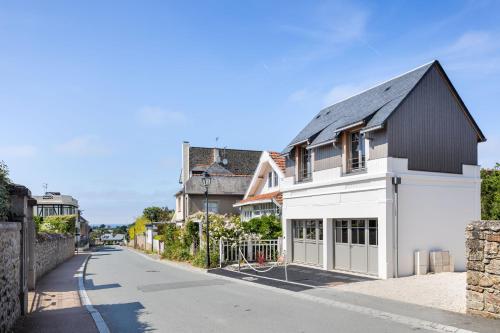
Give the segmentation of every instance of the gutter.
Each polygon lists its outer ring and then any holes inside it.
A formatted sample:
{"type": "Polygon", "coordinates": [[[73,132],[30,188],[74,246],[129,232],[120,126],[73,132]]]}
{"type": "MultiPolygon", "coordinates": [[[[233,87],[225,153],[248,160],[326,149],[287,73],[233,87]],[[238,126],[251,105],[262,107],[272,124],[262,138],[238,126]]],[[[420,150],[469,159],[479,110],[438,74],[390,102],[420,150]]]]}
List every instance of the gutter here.
{"type": "Polygon", "coordinates": [[[398,187],[401,183],[401,177],[394,176],[392,179],[392,183],[394,186],[394,243],[394,277],[397,278],[399,277],[399,222],[398,218],[399,212],[398,213],[399,200],[399,196],[398,187]]]}

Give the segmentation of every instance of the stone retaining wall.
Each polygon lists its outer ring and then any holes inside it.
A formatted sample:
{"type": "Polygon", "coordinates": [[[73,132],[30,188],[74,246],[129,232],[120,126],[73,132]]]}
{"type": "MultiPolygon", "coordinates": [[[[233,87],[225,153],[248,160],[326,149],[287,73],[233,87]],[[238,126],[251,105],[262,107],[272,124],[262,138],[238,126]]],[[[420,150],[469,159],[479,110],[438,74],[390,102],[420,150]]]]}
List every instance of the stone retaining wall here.
{"type": "Polygon", "coordinates": [[[48,234],[38,234],[35,243],[35,272],[37,280],[46,273],[54,268],[58,265],[74,255],[75,247],[74,235],[48,234]]]}
{"type": "Polygon", "coordinates": [[[500,319],[500,221],[478,221],[468,225],[466,229],[467,280],[467,313],[478,315],[485,317],[500,319]]]}
{"type": "Polygon", "coordinates": [[[0,222],[0,312],[0,332],[8,332],[21,313],[21,307],[19,294],[20,292],[20,282],[21,248],[20,244],[21,240],[21,223],[15,222],[0,222]]]}

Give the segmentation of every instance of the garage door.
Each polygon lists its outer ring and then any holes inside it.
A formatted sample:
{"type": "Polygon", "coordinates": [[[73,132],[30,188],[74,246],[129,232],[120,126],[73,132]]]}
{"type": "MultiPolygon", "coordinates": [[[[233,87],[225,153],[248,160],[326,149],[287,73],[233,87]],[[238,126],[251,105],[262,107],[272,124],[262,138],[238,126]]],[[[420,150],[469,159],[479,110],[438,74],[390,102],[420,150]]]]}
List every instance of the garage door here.
{"type": "Polygon", "coordinates": [[[378,274],[378,223],[376,219],[347,219],[343,220],[335,220],[334,236],[335,242],[334,252],[335,264],[335,268],[338,269],[371,274],[378,274]]]}
{"type": "Polygon", "coordinates": [[[312,265],[323,265],[323,221],[321,220],[311,219],[313,220],[292,220],[293,240],[293,248],[292,257],[294,262],[312,265]]]}

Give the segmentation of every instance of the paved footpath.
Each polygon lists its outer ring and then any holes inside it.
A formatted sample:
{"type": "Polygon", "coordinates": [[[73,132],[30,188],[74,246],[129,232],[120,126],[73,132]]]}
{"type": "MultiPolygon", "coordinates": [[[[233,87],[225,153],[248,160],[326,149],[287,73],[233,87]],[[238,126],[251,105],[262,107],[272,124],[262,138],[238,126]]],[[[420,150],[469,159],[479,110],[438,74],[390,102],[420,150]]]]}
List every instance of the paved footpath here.
{"type": "Polygon", "coordinates": [[[19,320],[15,328],[15,332],[50,332],[93,333],[98,332],[91,316],[85,307],[81,304],[78,291],[78,281],[77,272],[89,255],[84,253],[77,255],[63,263],[47,274],[37,283],[36,290],[29,293],[28,309],[29,314],[19,320]]]}

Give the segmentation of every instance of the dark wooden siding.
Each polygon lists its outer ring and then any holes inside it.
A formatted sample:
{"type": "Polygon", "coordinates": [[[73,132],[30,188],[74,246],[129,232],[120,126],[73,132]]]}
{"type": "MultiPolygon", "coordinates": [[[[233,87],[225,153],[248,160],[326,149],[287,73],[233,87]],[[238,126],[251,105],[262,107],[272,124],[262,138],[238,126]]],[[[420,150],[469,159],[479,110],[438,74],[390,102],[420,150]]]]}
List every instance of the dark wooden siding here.
{"type": "Polygon", "coordinates": [[[477,165],[477,134],[452,93],[442,75],[437,68],[433,66],[402,104],[388,119],[387,128],[389,156],[403,158],[408,158],[408,169],[413,170],[462,174],[462,164],[477,165]]]}
{"type": "MultiPolygon", "coordinates": [[[[239,208],[232,206],[237,202],[243,199],[243,195],[209,195],[209,202],[214,201],[218,203],[218,214],[224,214],[239,215],[239,208]]],[[[205,199],[204,195],[195,195],[191,194],[189,197],[189,215],[202,211],[203,213],[206,209],[205,204],[205,199]]]]}
{"type": "Polygon", "coordinates": [[[319,171],[323,170],[337,167],[341,167],[342,163],[341,155],[342,151],[340,147],[334,147],[333,144],[328,144],[314,149],[314,171],[319,171]]]}
{"type": "Polygon", "coordinates": [[[294,155],[290,155],[286,157],[286,162],[285,177],[293,177],[295,174],[295,160],[294,155]]]}
{"type": "Polygon", "coordinates": [[[370,138],[369,145],[369,159],[372,160],[380,158],[384,158],[388,156],[387,134],[386,130],[380,130],[367,133],[368,138],[370,138]]]}

